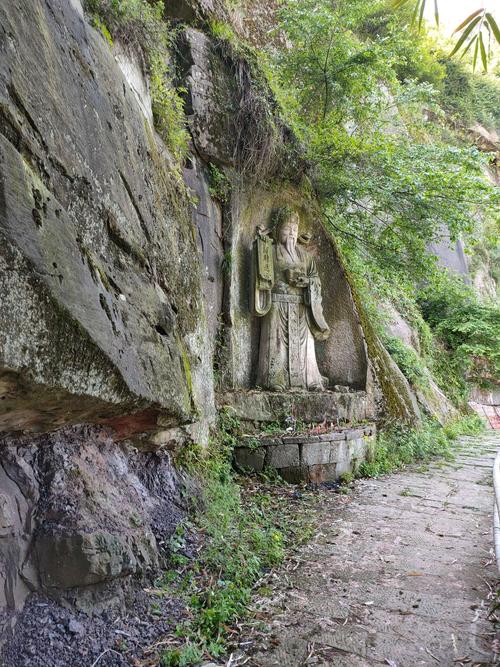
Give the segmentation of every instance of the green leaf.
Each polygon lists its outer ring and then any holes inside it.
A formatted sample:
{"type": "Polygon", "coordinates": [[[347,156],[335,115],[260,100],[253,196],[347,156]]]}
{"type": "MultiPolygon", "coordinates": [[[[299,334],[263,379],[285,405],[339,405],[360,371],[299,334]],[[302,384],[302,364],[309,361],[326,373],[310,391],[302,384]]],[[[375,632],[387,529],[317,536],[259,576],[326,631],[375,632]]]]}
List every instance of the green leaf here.
{"type": "Polygon", "coordinates": [[[426,0],[420,0],[421,5],[420,6],[419,21],[418,26],[419,32],[421,29],[422,24],[423,20],[423,16],[426,2],[426,0]]]}
{"type": "Polygon", "coordinates": [[[484,71],[487,71],[488,63],[488,61],[482,33],[480,33],[479,36],[479,42],[481,57],[482,62],[484,71]]]}
{"type": "Polygon", "coordinates": [[[476,41],[475,45],[473,59],[473,71],[475,71],[477,60],[478,51],[479,41],[476,35],[475,43],[476,41]]]}
{"type": "Polygon", "coordinates": [[[484,8],[480,8],[467,17],[454,31],[453,34],[459,32],[477,16],[483,12],[484,12],[484,8]]]}
{"type": "Polygon", "coordinates": [[[500,30],[494,18],[491,13],[487,12],[485,15],[487,21],[495,37],[496,41],[500,44],[500,30]]]}
{"type": "Polygon", "coordinates": [[[478,16],[470,22],[467,28],[465,29],[455,45],[455,46],[450,54],[450,57],[454,55],[461,47],[476,25],[478,24],[482,17],[478,16]]]}
{"type": "Polygon", "coordinates": [[[460,58],[463,59],[471,47],[476,41],[478,37],[476,34],[468,43],[467,45],[462,52],[462,54],[460,58]]]}

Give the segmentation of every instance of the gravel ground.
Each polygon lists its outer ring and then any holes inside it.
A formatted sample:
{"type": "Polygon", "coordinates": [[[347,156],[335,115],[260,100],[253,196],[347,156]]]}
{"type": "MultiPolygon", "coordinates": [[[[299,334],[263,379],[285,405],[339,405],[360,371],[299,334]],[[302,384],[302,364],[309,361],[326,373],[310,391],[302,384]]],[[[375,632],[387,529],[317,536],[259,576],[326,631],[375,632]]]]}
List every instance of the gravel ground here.
{"type": "Polygon", "coordinates": [[[158,664],[154,651],[148,655],[146,649],[171,631],[183,616],[183,607],[178,601],[164,597],[152,596],[139,587],[131,587],[126,602],[126,613],[107,611],[90,617],[82,612],[67,608],[40,594],[33,594],[29,599],[16,625],[14,637],[7,645],[4,651],[4,667],[92,667],[127,667],[138,664],[139,659],[146,665],[151,657],[151,664],[158,664]]]}

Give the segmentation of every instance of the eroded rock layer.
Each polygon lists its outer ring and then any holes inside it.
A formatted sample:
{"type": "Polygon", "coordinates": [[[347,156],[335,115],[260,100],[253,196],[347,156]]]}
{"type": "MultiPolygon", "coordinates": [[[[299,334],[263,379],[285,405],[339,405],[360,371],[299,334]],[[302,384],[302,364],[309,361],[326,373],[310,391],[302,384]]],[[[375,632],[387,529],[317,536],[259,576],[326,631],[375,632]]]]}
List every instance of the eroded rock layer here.
{"type": "Polygon", "coordinates": [[[109,430],[92,427],[74,427],[36,437],[4,436],[0,453],[0,605],[3,609],[2,622],[5,631],[30,591],[37,591],[66,601],[85,611],[90,611],[103,602],[116,602],[120,597],[119,581],[131,574],[140,579],[157,571],[166,554],[166,546],[178,522],[185,516],[188,501],[196,501],[197,493],[189,479],[174,470],[168,452],[144,453],[112,439],[109,430]]]}

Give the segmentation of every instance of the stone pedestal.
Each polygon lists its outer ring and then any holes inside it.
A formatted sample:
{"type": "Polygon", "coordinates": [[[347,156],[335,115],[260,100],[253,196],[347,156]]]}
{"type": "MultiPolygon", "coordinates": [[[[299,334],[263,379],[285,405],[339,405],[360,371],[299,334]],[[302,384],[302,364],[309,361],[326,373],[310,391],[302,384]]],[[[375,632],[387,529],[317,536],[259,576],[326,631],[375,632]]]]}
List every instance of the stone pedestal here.
{"type": "Polygon", "coordinates": [[[260,472],[267,468],[275,469],[286,480],[293,483],[304,482],[302,481],[317,483],[336,480],[346,473],[355,473],[361,463],[366,459],[369,452],[375,443],[375,426],[370,424],[356,429],[348,428],[332,430],[318,435],[308,433],[270,437],[245,436],[241,439],[242,446],[236,448],[234,453],[235,465],[241,469],[260,472]]]}
{"type": "Polygon", "coordinates": [[[320,392],[300,391],[295,392],[235,391],[222,393],[217,396],[218,409],[228,409],[240,420],[242,433],[248,434],[241,437],[241,445],[235,449],[234,459],[236,466],[243,470],[260,472],[267,468],[274,468],[286,480],[292,482],[310,481],[316,483],[336,480],[344,474],[355,472],[375,442],[375,426],[371,421],[374,417],[369,411],[366,392],[345,390],[320,392]],[[302,431],[297,433],[287,432],[287,428],[302,431]],[[269,435],[270,428],[276,431],[276,435],[269,435]]]}
{"type": "Polygon", "coordinates": [[[257,427],[273,422],[284,423],[288,420],[299,420],[310,423],[334,422],[336,424],[356,423],[374,419],[368,406],[367,395],[365,391],[332,391],[314,392],[306,391],[284,392],[273,392],[253,390],[247,391],[242,390],[219,393],[216,398],[218,409],[230,408],[238,419],[251,429],[252,424],[257,427]]]}

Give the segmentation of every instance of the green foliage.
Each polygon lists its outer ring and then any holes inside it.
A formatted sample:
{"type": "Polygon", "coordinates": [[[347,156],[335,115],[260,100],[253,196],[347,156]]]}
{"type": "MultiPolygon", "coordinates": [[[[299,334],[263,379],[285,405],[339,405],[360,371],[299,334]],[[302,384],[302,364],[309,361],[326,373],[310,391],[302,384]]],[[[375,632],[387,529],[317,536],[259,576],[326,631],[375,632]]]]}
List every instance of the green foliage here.
{"type": "Polygon", "coordinates": [[[226,41],[232,43],[236,45],[238,41],[234,31],[232,27],[227,23],[216,19],[212,19],[208,21],[208,25],[211,35],[216,39],[222,41],[226,41]]]}
{"type": "MultiPolygon", "coordinates": [[[[419,302],[423,315],[433,331],[443,343],[447,363],[437,367],[437,378],[444,372],[441,384],[448,385],[451,375],[455,375],[458,388],[462,387],[462,396],[466,398],[467,382],[488,386],[500,382],[500,308],[480,303],[472,289],[468,287],[455,277],[443,274],[440,281],[435,280],[432,284],[420,291],[419,302]]],[[[449,388],[443,385],[445,391],[449,388]]]]}
{"type": "Polygon", "coordinates": [[[228,203],[231,195],[231,184],[226,174],[222,171],[213,163],[209,163],[207,167],[209,183],[209,192],[211,197],[219,202],[219,203],[224,204],[228,203]]]}
{"type": "Polygon", "coordinates": [[[383,340],[385,347],[410,383],[415,387],[424,390],[429,386],[428,374],[423,360],[413,348],[405,344],[398,338],[391,336],[385,336],[383,340]]]}
{"type": "MultiPolygon", "coordinates": [[[[472,67],[476,68],[479,55],[484,72],[488,70],[488,63],[492,57],[492,43],[500,44],[500,30],[495,19],[492,14],[481,6],[465,18],[456,28],[454,32],[459,33],[450,56],[460,53],[462,58],[468,54],[472,57],[472,67]]],[[[428,0],[395,0],[393,4],[394,8],[399,9],[405,6],[412,5],[412,25],[418,24],[418,30],[422,30],[424,11],[428,0]]],[[[438,0],[434,0],[434,13],[436,24],[439,25],[439,5],[438,0]]]]}
{"type": "Polygon", "coordinates": [[[477,122],[492,130],[500,129],[500,83],[492,76],[475,76],[461,63],[449,58],[444,57],[439,60],[446,69],[446,74],[440,86],[442,105],[451,116],[455,122],[461,126],[471,125],[477,122]]]}
{"type": "Polygon", "coordinates": [[[444,426],[444,433],[449,439],[453,440],[462,435],[467,435],[471,436],[480,434],[484,431],[485,427],[483,420],[476,414],[466,415],[456,420],[451,421],[444,426]]]}
{"type": "Polygon", "coordinates": [[[169,68],[164,57],[159,53],[151,55],[150,64],[150,85],[153,116],[155,127],[169,149],[178,164],[187,156],[189,137],[186,127],[184,112],[184,103],[180,95],[184,90],[172,87],[169,68]]]}
{"type": "Polygon", "coordinates": [[[241,432],[241,424],[233,409],[226,407],[219,411],[218,415],[217,436],[213,443],[215,450],[215,457],[212,450],[213,460],[219,460],[221,457],[223,462],[227,462],[231,456],[233,448],[237,445],[241,432]]]}
{"type": "Polygon", "coordinates": [[[233,260],[232,251],[228,250],[224,252],[224,254],[221,263],[221,271],[226,275],[230,275],[232,268],[233,264],[233,260]]]}
{"type": "Polygon", "coordinates": [[[344,472],[340,477],[340,483],[343,485],[350,485],[354,480],[354,474],[350,472],[344,472]]]}
{"type": "Polygon", "coordinates": [[[113,38],[118,39],[125,45],[133,48],[149,50],[157,48],[159,43],[163,42],[165,26],[163,22],[164,4],[162,0],[150,2],[146,0],[84,0],[84,9],[99,20],[99,25],[105,25],[108,32],[113,38]]]}
{"type": "MultiPolygon", "coordinates": [[[[310,536],[310,526],[302,514],[292,511],[289,496],[284,497],[270,489],[242,495],[240,483],[245,483],[233,473],[231,464],[233,448],[238,444],[241,427],[232,410],[222,410],[219,416],[218,428],[208,451],[191,462],[190,471],[200,477],[203,488],[204,511],[195,515],[193,519],[199,532],[204,536],[204,547],[196,561],[189,564],[183,556],[181,573],[170,570],[163,579],[163,585],[183,592],[189,611],[189,619],[177,628],[179,645],[168,649],[163,655],[161,664],[170,667],[196,664],[202,654],[215,658],[224,653],[226,635],[231,625],[247,614],[254,586],[264,572],[280,564],[284,557],[286,549],[299,544],[310,536]]],[[[184,546],[184,537],[182,527],[171,540],[172,563],[178,565],[177,559],[184,546]]]]}
{"type": "Polygon", "coordinates": [[[484,429],[484,425],[478,416],[468,416],[450,423],[443,428],[436,422],[428,420],[420,427],[416,429],[410,429],[400,424],[392,424],[378,433],[376,446],[372,459],[362,463],[359,470],[358,475],[364,477],[372,477],[393,472],[409,464],[419,462],[427,462],[436,457],[442,457],[449,460],[453,459],[453,440],[460,435],[466,434],[470,435],[479,433],[484,429]]]}
{"type": "Polygon", "coordinates": [[[113,46],[113,39],[111,34],[109,30],[104,22],[96,13],[93,17],[93,24],[96,29],[99,30],[108,43],[111,49],[113,46]]]}
{"type": "Polygon", "coordinates": [[[168,650],[162,657],[160,665],[163,667],[188,667],[202,661],[203,654],[199,647],[195,644],[189,642],[186,644],[178,648],[168,650]]]}
{"type": "Polygon", "coordinates": [[[460,234],[473,232],[475,212],[481,207],[495,206],[498,202],[498,196],[485,180],[482,169],[485,161],[475,148],[459,148],[434,143],[421,144],[406,138],[388,138],[380,135],[377,148],[371,142],[364,145],[363,172],[359,173],[360,165],[350,161],[338,172],[327,170],[319,183],[320,192],[324,198],[329,222],[335,232],[344,238],[343,245],[362,247],[360,252],[369,253],[371,261],[384,268],[386,274],[403,274],[418,280],[425,277],[432,268],[434,260],[427,252],[428,243],[441,239],[444,227],[448,229],[453,240],[460,234]]]}
{"type": "Polygon", "coordinates": [[[366,17],[357,32],[372,39],[378,37],[392,40],[391,48],[395,55],[394,69],[400,82],[411,81],[427,82],[438,88],[446,74],[443,64],[436,59],[436,52],[438,47],[434,40],[425,32],[416,30],[411,24],[411,11],[407,8],[402,8],[396,15],[387,11],[387,6],[383,5],[366,17]]]}
{"type": "Polygon", "coordinates": [[[454,240],[459,234],[472,233],[478,210],[487,217],[499,202],[499,195],[484,178],[486,159],[477,149],[450,144],[448,135],[443,137],[440,123],[445,122],[438,91],[428,80],[438,85],[445,70],[435,59],[436,71],[432,74],[422,67],[414,80],[400,79],[411,60],[413,43],[430,59],[428,49],[392,18],[388,16],[383,4],[364,1],[356,3],[303,0],[288,0],[281,9],[282,27],[294,48],[270,53],[268,69],[271,83],[288,121],[305,145],[313,171],[315,188],[333,232],[343,240],[343,245],[367,256],[379,267],[417,279],[426,276],[433,261],[426,251],[429,242],[440,239],[445,228],[454,240]],[[430,125],[422,112],[424,107],[439,121],[430,125]]]}

